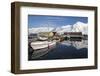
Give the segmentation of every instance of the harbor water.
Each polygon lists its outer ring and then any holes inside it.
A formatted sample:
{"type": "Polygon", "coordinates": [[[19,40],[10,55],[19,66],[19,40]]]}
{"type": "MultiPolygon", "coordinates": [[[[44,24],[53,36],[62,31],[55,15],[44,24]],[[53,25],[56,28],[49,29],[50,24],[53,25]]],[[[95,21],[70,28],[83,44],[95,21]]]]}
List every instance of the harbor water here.
{"type": "Polygon", "coordinates": [[[48,60],[63,59],[77,59],[84,58],[88,58],[88,40],[84,40],[74,41],[67,40],[60,42],[56,43],[55,47],[51,49],[41,49],[36,51],[32,50],[33,49],[31,48],[28,49],[33,51],[30,52],[28,54],[28,60],[48,60]]]}

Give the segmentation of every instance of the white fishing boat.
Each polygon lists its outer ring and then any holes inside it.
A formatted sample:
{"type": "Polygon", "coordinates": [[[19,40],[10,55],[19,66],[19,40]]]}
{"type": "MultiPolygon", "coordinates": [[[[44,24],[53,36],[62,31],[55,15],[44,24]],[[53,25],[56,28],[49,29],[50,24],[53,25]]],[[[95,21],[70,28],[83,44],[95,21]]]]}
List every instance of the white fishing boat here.
{"type": "Polygon", "coordinates": [[[47,37],[38,37],[39,40],[44,41],[48,39],[47,37]]]}
{"type": "Polygon", "coordinates": [[[33,49],[33,50],[37,50],[46,48],[50,49],[54,47],[56,45],[56,41],[38,41],[34,42],[30,42],[32,43],[30,44],[33,49]]]}

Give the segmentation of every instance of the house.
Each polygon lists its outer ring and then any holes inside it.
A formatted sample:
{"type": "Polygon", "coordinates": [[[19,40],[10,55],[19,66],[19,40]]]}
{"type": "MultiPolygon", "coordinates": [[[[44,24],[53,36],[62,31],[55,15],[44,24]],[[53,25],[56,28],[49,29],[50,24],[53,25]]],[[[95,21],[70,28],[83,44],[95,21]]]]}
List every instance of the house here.
{"type": "Polygon", "coordinates": [[[80,39],[84,36],[82,36],[82,32],[64,32],[64,37],[68,39],[72,38],[75,39],[80,39]]]}

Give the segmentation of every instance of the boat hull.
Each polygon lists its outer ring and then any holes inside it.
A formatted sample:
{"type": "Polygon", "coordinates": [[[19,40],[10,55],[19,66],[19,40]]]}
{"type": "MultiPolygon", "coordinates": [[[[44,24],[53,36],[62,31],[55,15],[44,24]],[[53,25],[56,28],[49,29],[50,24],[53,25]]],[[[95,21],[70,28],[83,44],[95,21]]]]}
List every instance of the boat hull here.
{"type": "Polygon", "coordinates": [[[35,50],[37,50],[47,48],[49,49],[56,45],[56,42],[52,42],[44,41],[40,42],[42,41],[37,41],[39,42],[33,42],[31,43],[31,47],[35,50]]]}
{"type": "Polygon", "coordinates": [[[35,42],[31,43],[31,46],[33,50],[33,52],[31,56],[31,59],[35,59],[41,57],[46,54],[50,51],[52,51],[56,46],[56,42],[41,42],[37,43],[39,42],[35,43],[33,43],[35,42]]]}

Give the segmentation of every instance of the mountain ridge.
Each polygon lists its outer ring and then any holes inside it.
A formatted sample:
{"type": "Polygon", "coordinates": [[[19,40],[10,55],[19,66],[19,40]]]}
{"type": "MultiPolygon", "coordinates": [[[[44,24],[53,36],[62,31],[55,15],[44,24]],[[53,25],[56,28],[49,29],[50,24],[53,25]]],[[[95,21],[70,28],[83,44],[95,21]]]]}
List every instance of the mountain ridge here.
{"type": "Polygon", "coordinates": [[[33,33],[46,32],[52,32],[50,31],[56,32],[62,34],[65,32],[82,32],[82,34],[88,34],[88,24],[87,23],[79,22],[79,21],[74,24],[72,25],[66,25],[59,27],[54,27],[56,28],[52,27],[47,28],[49,27],[41,27],[33,28],[29,28],[29,30],[28,30],[30,35],[30,33],[33,33]]]}

